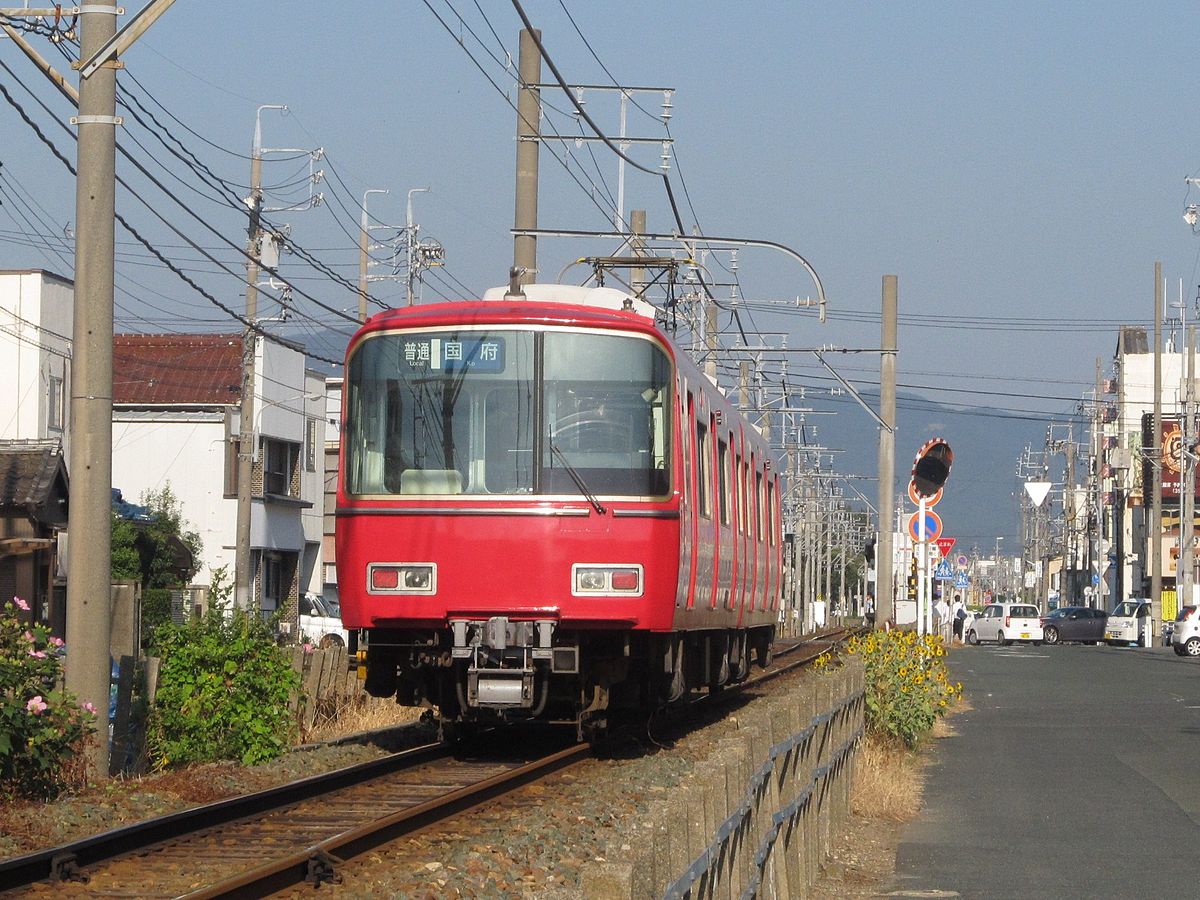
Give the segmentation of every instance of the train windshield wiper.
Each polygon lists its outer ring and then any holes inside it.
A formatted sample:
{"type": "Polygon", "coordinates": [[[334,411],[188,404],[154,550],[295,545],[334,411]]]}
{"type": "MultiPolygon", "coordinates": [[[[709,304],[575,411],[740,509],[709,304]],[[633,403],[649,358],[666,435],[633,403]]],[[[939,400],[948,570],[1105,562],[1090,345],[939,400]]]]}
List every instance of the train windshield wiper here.
{"type": "Polygon", "coordinates": [[[606,513],[606,509],[589,489],[583,479],[566,458],[565,455],[551,438],[549,445],[551,450],[557,457],[579,490],[594,508],[598,514],[602,516],[606,513]]]}

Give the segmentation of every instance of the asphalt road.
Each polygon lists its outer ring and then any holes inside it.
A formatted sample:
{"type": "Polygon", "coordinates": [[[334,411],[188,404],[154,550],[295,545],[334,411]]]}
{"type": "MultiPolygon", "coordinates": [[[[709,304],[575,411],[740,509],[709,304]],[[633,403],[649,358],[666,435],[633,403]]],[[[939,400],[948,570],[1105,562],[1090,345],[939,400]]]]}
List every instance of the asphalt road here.
{"type": "Polygon", "coordinates": [[[1176,657],[1169,648],[1131,649],[1072,645],[1049,647],[991,645],[953,651],[950,668],[963,683],[973,709],[951,719],[958,735],[938,741],[925,789],[925,806],[919,818],[906,828],[898,852],[895,882],[883,893],[894,896],[993,898],[1148,898],[1198,896],[1200,868],[1200,661],[1176,657]]]}

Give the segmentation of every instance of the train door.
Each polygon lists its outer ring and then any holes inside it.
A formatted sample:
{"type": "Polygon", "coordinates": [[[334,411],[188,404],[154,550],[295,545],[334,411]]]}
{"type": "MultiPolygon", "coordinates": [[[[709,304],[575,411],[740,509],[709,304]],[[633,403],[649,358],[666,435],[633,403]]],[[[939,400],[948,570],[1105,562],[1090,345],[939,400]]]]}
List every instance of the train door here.
{"type": "Polygon", "coordinates": [[[764,551],[764,527],[763,478],[759,460],[752,457],[751,474],[751,493],[753,497],[753,516],[754,524],[752,537],[754,550],[753,591],[757,607],[761,610],[767,609],[767,582],[766,555],[764,551]]]}
{"type": "Polygon", "coordinates": [[[693,395],[684,382],[681,392],[681,423],[680,432],[682,436],[684,495],[686,505],[681,507],[681,547],[683,564],[686,569],[686,575],[681,577],[681,587],[685,594],[687,609],[693,608],[696,600],[697,569],[699,557],[699,519],[701,502],[699,470],[698,442],[693,395]]]}
{"type": "Polygon", "coordinates": [[[714,518],[715,491],[713,487],[714,467],[713,431],[710,426],[710,420],[705,419],[703,405],[704,399],[702,394],[697,398],[700,408],[693,408],[694,416],[696,464],[695,468],[697,517],[696,542],[697,569],[694,594],[692,601],[693,605],[710,608],[715,602],[716,555],[717,549],[714,518]]]}
{"type": "Polygon", "coordinates": [[[717,542],[714,593],[712,607],[720,605],[732,608],[735,576],[735,543],[733,533],[734,522],[731,517],[733,503],[731,494],[733,474],[732,450],[729,438],[727,434],[717,437],[716,479],[718,516],[717,521],[717,542]]]}

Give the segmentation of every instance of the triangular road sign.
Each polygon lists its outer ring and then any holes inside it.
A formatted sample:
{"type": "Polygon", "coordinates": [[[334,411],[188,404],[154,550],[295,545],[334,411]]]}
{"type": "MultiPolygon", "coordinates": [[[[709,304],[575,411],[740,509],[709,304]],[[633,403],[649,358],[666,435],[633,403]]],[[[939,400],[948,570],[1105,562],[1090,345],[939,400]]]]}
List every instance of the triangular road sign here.
{"type": "Polygon", "coordinates": [[[1041,506],[1053,483],[1046,481],[1040,482],[1026,482],[1024,486],[1027,493],[1036,508],[1041,506]]]}
{"type": "Polygon", "coordinates": [[[935,542],[936,545],[943,558],[947,557],[956,543],[956,539],[952,537],[938,537],[935,542]]]}

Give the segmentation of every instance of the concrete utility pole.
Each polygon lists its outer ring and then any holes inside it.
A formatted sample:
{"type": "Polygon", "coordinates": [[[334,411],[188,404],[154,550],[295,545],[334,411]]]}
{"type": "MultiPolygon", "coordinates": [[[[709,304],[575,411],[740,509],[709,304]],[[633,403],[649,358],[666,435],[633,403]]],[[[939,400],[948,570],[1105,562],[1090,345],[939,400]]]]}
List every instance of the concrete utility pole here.
{"type": "Polygon", "coordinates": [[[1095,394],[1092,449],[1093,461],[1092,505],[1095,512],[1090,550],[1091,562],[1089,572],[1095,576],[1093,587],[1093,608],[1105,609],[1107,605],[1104,600],[1105,576],[1103,539],[1105,519],[1103,492],[1104,439],[1103,434],[1103,386],[1101,370],[1102,360],[1097,356],[1095,371],[1095,394]]]}
{"type": "Polygon", "coordinates": [[[1162,556],[1162,402],[1162,342],[1163,288],[1161,273],[1161,262],[1156,262],[1154,269],[1155,284],[1154,295],[1154,336],[1152,446],[1150,457],[1152,473],[1152,508],[1150,521],[1147,525],[1147,539],[1151,545],[1151,582],[1150,597],[1153,622],[1161,622],[1162,556]]]}
{"type": "Polygon", "coordinates": [[[253,460],[256,452],[254,426],[255,360],[258,334],[254,327],[257,317],[257,287],[261,246],[261,215],[263,200],[261,185],[262,154],[261,113],[263,109],[284,109],[279,105],[262,105],[257,108],[251,158],[250,195],[246,200],[250,210],[247,249],[248,254],[245,316],[247,324],[243,334],[243,369],[240,404],[238,447],[237,520],[235,558],[234,596],[236,609],[249,610],[254,604],[253,575],[251,545],[253,460]]]}
{"type": "MultiPolygon", "coordinates": [[[[416,280],[416,267],[417,255],[416,236],[418,229],[413,220],[413,194],[420,192],[430,192],[429,187],[411,189],[408,191],[406,209],[406,245],[407,257],[406,280],[407,287],[406,292],[407,305],[411,307],[414,303],[414,284],[416,280]]],[[[536,195],[534,205],[534,215],[536,220],[536,195]]],[[[536,194],[536,171],[535,173],[535,196],[536,194]]]]}
{"type": "MultiPolygon", "coordinates": [[[[115,63],[107,63],[82,79],[79,89],[77,167],[75,290],[73,317],[73,352],[69,508],[69,548],[67,605],[67,636],[72,650],[65,667],[65,687],[81,701],[90,703],[100,712],[99,739],[93,743],[89,760],[101,778],[109,772],[109,745],[105,723],[110,691],[110,636],[112,429],[112,372],[115,224],[115,63]]],[[[80,8],[80,58],[87,61],[116,35],[117,6],[91,5],[80,8]]]]}
{"type": "Polygon", "coordinates": [[[895,467],[896,386],[898,295],[896,275],[885,275],[883,279],[881,329],[881,372],[880,417],[887,426],[879,428],[878,473],[878,515],[880,531],[876,555],[876,629],[883,629],[893,617],[893,498],[895,467]]]}
{"type": "Polygon", "coordinates": [[[1193,604],[1194,596],[1194,562],[1193,557],[1196,474],[1196,458],[1193,448],[1197,441],[1195,425],[1195,370],[1196,326],[1188,326],[1186,332],[1187,373],[1184,388],[1184,411],[1182,429],[1181,461],[1183,466],[1183,478],[1181,488],[1181,517],[1180,550],[1177,563],[1177,607],[1193,604]]]}
{"type": "Polygon", "coordinates": [[[1075,481],[1075,449],[1073,423],[1068,425],[1067,438],[1064,449],[1065,459],[1065,479],[1064,514],[1065,518],[1064,541],[1063,595],[1067,605],[1076,605],[1078,593],[1077,582],[1077,544],[1075,537],[1077,517],[1075,481]]]}
{"type": "Polygon", "coordinates": [[[360,222],[359,248],[360,252],[359,271],[359,293],[358,316],[360,322],[365,322],[367,318],[368,290],[369,279],[368,274],[370,242],[370,226],[367,205],[370,194],[389,194],[389,189],[369,189],[364,192],[362,206],[360,222]]]}
{"type": "MultiPolygon", "coordinates": [[[[522,29],[519,40],[519,70],[520,86],[518,94],[515,229],[537,229],[538,173],[541,104],[540,100],[541,58],[537,44],[541,37],[541,32],[522,29]]],[[[536,236],[518,234],[514,239],[514,268],[522,271],[518,273],[517,284],[523,285],[535,282],[536,271],[536,236]]]]}

